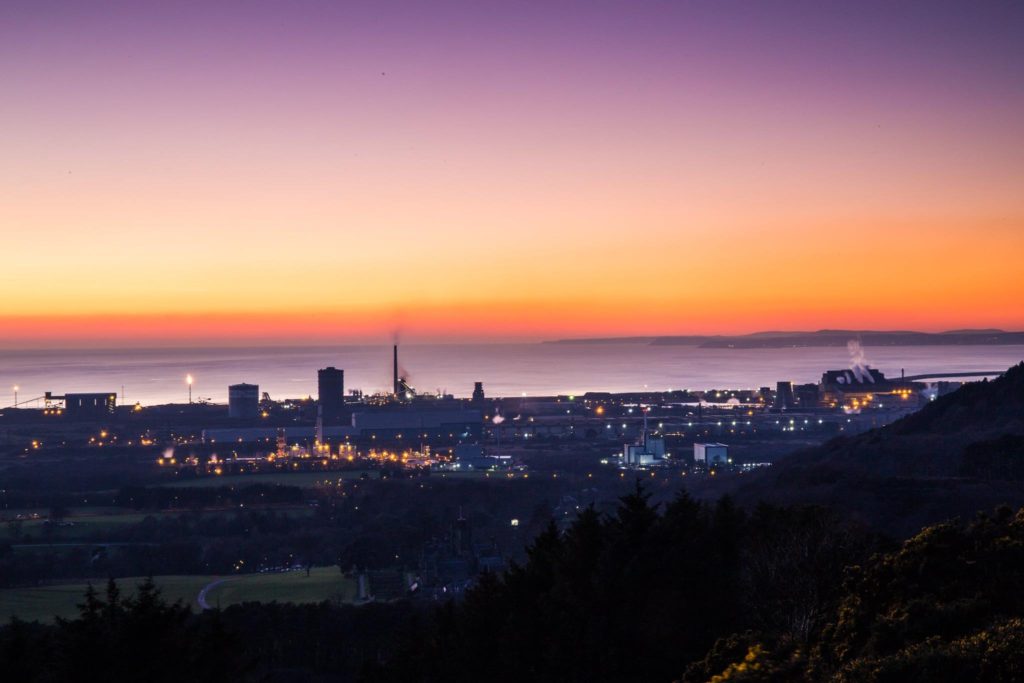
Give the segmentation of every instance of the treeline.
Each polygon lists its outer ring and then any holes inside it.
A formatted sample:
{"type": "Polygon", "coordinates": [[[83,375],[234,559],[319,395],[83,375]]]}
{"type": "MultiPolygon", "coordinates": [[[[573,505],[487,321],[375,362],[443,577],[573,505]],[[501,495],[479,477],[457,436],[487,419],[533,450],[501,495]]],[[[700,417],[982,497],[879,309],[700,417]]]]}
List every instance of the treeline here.
{"type": "MultiPolygon", "coordinates": [[[[40,544],[17,551],[10,544],[0,543],[0,587],[28,586],[40,582],[87,577],[233,573],[240,560],[254,571],[262,566],[285,566],[293,564],[337,564],[338,550],[332,551],[332,538],[324,538],[321,521],[299,509],[297,516],[270,508],[244,507],[222,512],[186,512],[176,515],[148,515],[138,523],[114,527],[109,531],[97,532],[97,542],[40,544]]],[[[12,541],[47,540],[26,534],[12,541]]]]}
{"type": "Polygon", "coordinates": [[[1004,508],[966,524],[947,523],[929,527],[897,548],[843,525],[827,509],[760,507],[747,516],[724,500],[709,508],[682,496],[658,515],[640,492],[625,498],[616,516],[603,519],[586,512],[566,534],[544,533],[530,549],[528,562],[499,577],[486,577],[464,602],[441,609],[429,633],[409,642],[371,680],[470,681],[788,681],[1024,681],[1024,513],[1004,508]]]}
{"type": "Polygon", "coordinates": [[[80,616],[74,620],[59,620],[51,627],[14,620],[0,632],[0,660],[6,681],[119,681],[226,680],[245,671],[247,667],[244,650],[236,636],[229,634],[216,613],[200,619],[181,603],[167,604],[150,580],[140,585],[133,596],[122,597],[120,588],[111,580],[103,596],[90,589],[80,606],[80,616]]]}
{"type": "Polygon", "coordinates": [[[267,604],[249,603],[195,614],[188,606],[163,600],[157,587],[149,580],[137,587],[122,587],[111,579],[102,593],[91,588],[83,598],[78,618],[47,625],[13,620],[0,629],[0,663],[6,681],[107,681],[358,680],[377,670],[380,661],[395,655],[395,642],[413,636],[427,613],[407,602],[360,606],[267,604]],[[122,588],[129,588],[133,594],[124,598],[122,588]]]}
{"type": "Polygon", "coordinates": [[[808,644],[821,635],[843,597],[842,572],[879,549],[879,541],[863,531],[845,525],[829,511],[818,508],[780,508],[761,506],[748,516],[727,498],[708,506],[681,494],[659,514],[642,489],[624,497],[615,516],[601,516],[589,509],[562,535],[552,526],[534,541],[523,566],[515,566],[502,576],[485,576],[461,604],[448,606],[439,613],[429,633],[411,641],[379,673],[378,680],[495,681],[670,681],[679,678],[691,663],[702,660],[721,637],[752,631],[808,644]]]}
{"type": "Polygon", "coordinates": [[[484,575],[462,602],[435,606],[411,602],[366,606],[248,604],[196,615],[185,607],[161,603],[150,585],[124,601],[114,584],[106,596],[86,595],[80,618],[48,626],[16,622],[0,629],[0,666],[16,680],[148,679],[293,680],[434,681],[904,681],[1021,681],[1024,667],[1024,514],[1003,509],[967,524],[934,525],[898,547],[845,524],[827,509],[762,507],[746,514],[726,499],[709,506],[682,495],[659,510],[640,489],[625,497],[612,516],[587,510],[562,534],[552,525],[531,544],[525,561],[501,575],[484,575]]]}
{"type": "Polygon", "coordinates": [[[70,449],[67,453],[47,454],[26,459],[7,460],[0,464],[0,479],[4,484],[0,499],[6,508],[39,507],[48,505],[49,496],[56,494],[75,494],[86,491],[112,491],[124,486],[147,483],[155,480],[155,462],[161,453],[157,448],[126,447],[70,449]]]}
{"type": "Polygon", "coordinates": [[[122,586],[111,580],[103,593],[91,589],[83,598],[78,619],[58,621],[52,625],[14,621],[0,629],[0,666],[5,680],[24,682],[41,681],[167,681],[310,680],[316,673],[316,680],[356,680],[382,658],[393,655],[395,636],[412,632],[417,622],[417,612],[409,603],[365,606],[246,604],[196,614],[186,605],[165,602],[151,580],[131,589],[134,595],[123,597],[122,586]]]}

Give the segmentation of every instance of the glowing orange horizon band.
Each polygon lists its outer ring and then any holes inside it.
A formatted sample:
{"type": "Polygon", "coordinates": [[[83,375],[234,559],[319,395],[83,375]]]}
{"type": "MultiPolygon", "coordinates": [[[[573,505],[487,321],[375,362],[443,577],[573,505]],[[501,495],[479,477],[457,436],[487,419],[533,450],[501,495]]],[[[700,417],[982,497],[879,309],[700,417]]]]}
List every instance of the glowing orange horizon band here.
{"type": "Polygon", "coordinates": [[[748,311],[740,318],[734,307],[729,311],[703,311],[700,317],[665,311],[662,305],[635,305],[610,312],[593,305],[512,303],[492,306],[456,306],[400,312],[347,312],[343,311],[170,314],[109,314],[0,317],[3,346],[20,346],[19,342],[42,342],[52,346],[80,342],[157,343],[276,341],[287,342],[378,339],[397,332],[409,338],[442,339],[529,339],[596,336],[635,336],[685,334],[741,334],[765,330],[866,329],[912,329],[931,332],[968,327],[999,327],[1005,329],[1024,329],[1024,320],[1010,315],[999,316],[997,311],[942,316],[917,315],[902,309],[835,312],[813,309],[748,311]]]}

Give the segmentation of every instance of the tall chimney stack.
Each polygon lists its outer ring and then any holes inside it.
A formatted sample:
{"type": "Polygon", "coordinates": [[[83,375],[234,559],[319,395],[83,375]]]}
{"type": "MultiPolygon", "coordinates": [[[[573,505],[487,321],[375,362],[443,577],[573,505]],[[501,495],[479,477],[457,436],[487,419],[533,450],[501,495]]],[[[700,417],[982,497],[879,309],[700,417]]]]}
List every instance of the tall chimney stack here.
{"type": "Polygon", "coordinates": [[[398,359],[398,346],[396,343],[393,347],[393,392],[397,397],[400,393],[398,359]]]}

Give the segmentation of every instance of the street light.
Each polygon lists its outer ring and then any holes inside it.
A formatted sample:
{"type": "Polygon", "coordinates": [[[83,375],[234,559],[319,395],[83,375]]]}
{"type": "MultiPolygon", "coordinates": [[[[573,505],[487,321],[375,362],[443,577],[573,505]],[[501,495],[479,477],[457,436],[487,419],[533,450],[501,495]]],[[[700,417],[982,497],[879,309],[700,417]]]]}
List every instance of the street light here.
{"type": "Polygon", "coordinates": [[[186,379],[188,386],[188,403],[192,405],[192,386],[194,380],[192,374],[187,374],[186,379]]]}
{"type": "Polygon", "coordinates": [[[13,407],[17,407],[18,403],[18,392],[20,388],[17,384],[13,386],[14,398],[14,403],[13,407]]]}

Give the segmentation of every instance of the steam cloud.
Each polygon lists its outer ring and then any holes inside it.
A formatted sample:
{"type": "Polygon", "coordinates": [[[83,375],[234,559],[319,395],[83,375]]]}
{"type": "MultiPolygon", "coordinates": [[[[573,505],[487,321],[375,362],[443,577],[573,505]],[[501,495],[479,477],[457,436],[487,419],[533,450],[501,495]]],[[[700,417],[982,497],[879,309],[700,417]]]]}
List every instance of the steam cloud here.
{"type": "Polygon", "coordinates": [[[867,382],[874,383],[874,378],[871,374],[864,350],[860,342],[856,340],[850,340],[847,344],[847,348],[850,355],[850,368],[858,382],[867,382]]]}

